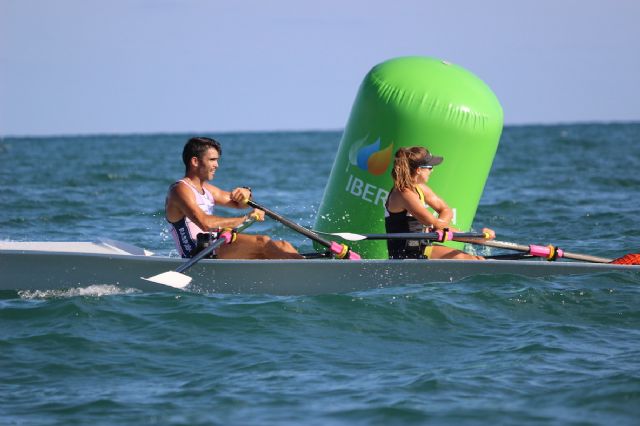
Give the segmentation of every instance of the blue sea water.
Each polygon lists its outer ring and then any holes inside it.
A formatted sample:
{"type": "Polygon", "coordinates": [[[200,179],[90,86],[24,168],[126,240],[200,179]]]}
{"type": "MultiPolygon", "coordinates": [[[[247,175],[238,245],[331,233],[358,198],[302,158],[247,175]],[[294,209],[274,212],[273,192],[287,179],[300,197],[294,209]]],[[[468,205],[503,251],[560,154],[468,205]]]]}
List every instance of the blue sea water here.
{"type": "MultiPolygon", "coordinates": [[[[185,293],[143,293],[132,289],[104,286],[45,291],[0,291],[0,424],[185,424],[514,424],[638,424],[640,420],[640,295],[638,275],[600,274],[539,279],[512,276],[474,277],[455,283],[438,283],[389,288],[349,294],[288,297],[261,295],[209,295],[185,293]]],[[[506,127],[476,216],[475,227],[490,226],[501,239],[523,243],[554,243],[570,251],[612,257],[640,250],[640,176],[640,123],[506,127]]],[[[168,185],[183,174],[179,153],[188,135],[102,135],[90,136],[0,139],[0,239],[64,241],[109,238],[121,240],[164,254],[172,254],[173,246],[163,223],[163,201],[168,185]]],[[[262,203],[305,226],[312,226],[341,136],[340,132],[287,132],[283,133],[240,133],[213,135],[223,143],[223,158],[214,183],[224,188],[247,184],[262,203]]],[[[312,249],[309,241],[276,223],[268,220],[251,229],[290,240],[304,251],[312,249]]]]}

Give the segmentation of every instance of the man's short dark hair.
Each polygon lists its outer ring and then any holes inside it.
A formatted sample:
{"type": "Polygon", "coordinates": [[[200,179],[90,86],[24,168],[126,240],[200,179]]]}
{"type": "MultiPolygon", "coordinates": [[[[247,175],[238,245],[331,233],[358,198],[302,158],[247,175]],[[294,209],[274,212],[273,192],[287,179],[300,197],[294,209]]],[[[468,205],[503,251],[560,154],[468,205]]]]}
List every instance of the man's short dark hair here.
{"type": "Polygon", "coordinates": [[[182,155],[183,162],[188,173],[191,158],[195,157],[201,159],[203,154],[209,149],[213,148],[217,151],[219,155],[222,155],[222,151],[220,143],[211,138],[203,137],[193,137],[187,141],[184,147],[182,155]]]}

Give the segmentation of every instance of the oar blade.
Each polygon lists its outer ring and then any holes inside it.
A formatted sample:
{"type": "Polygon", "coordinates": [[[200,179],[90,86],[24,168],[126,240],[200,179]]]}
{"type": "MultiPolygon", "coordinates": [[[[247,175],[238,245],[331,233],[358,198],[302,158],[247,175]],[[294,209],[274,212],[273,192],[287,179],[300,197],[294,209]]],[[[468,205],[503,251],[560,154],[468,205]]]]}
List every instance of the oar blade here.
{"type": "MultiPolygon", "coordinates": [[[[184,289],[191,283],[192,278],[182,273],[186,270],[191,267],[199,261],[207,256],[219,246],[232,240],[231,238],[227,239],[225,233],[228,237],[231,233],[230,231],[225,231],[208,247],[200,252],[195,256],[184,263],[174,271],[167,271],[148,278],[142,276],[141,279],[179,289],[184,289]]],[[[242,231],[255,222],[256,218],[249,218],[242,223],[236,230],[238,232],[242,231]]]]}
{"type": "Polygon", "coordinates": [[[630,254],[627,254],[612,261],[611,262],[612,264],[631,265],[640,265],[640,253],[634,253],[630,254]]]}
{"type": "Polygon", "coordinates": [[[174,271],[169,271],[150,277],[141,277],[142,279],[159,284],[179,289],[183,289],[187,287],[191,282],[192,278],[184,274],[174,271]]]}
{"type": "Polygon", "coordinates": [[[325,233],[325,234],[339,237],[345,240],[350,241],[358,241],[365,240],[368,238],[364,235],[362,235],[353,233],[349,233],[345,232],[346,233],[325,233]]]}

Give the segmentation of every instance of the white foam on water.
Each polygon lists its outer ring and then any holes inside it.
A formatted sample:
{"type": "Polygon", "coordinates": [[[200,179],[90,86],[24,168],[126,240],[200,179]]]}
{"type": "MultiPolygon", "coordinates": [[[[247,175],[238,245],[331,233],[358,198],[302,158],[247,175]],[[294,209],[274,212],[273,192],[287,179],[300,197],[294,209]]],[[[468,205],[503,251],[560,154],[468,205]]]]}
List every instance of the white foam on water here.
{"type": "Polygon", "coordinates": [[[130,288],[123,288],[110,284],[97,284],[84,287],[79,287],[61,290],[60,289],[52,290],[24,290],[17,292],[20,298],[29,300],[34,299],[67,298],[76,297],[98,297],[127,294],[137,293],[141,290],[130,288]]]}

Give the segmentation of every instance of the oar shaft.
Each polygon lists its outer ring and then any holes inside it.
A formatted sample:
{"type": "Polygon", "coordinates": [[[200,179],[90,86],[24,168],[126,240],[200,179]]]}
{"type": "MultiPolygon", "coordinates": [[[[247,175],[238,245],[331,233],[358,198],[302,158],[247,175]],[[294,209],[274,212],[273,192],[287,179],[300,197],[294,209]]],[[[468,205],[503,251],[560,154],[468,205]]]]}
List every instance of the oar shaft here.
{"type": "MultiPolygon", "coordinates": [[[[442,240],[444,234],[436,232],[430,232],[428,233],[398,233],[376,234],[362,234],[363,237],[368,240],[433,240],[435,241],[442,240]]],[[[453,232],[455,233],[445,234],[446,240],[450,240],[474,238],[485,238],[484,233],[475,233],[453,232]]]]}
{"type": "Polygon", "coordinates": [[[526,245],[522,245],[514,243],[492,240],[487,240],[483,241],[480,241],[476,243],[482,245],[491,247],[498,248],[508,249],[516,251],[527,252],[527,254],[530,250],[530,247],[526,245]]]}
{"type": "MultiPolygon", "coordinates": [[[[522,245],[514,243],[492,240],[487,240],[483,241],[478,241],[473,243],[486,246],[530,253],[535,256],[543,257],[547,257],[551,251],[551,248],[547,246],[529,245],[522,245]]],[[[578,260],[596,263],[609,263],[613,260],[595,256],[573,253],[564,251],[555,247],[552,248],[557,252],[557,257],[563,257],[569,259],[578,260]]]]}
{"type": "Polygon", "coordinates": [[[335,255],[341,259],[345,258],[351,260],[359,260],[361,259],[360,255],[350,249],[346,245],[324,239],[314,232],[297,224],[290,220],[251,200],[247,200],[246,203],[252,207],[264,211],[266,215],[314,241],[328,248],[335,255]]]}
{"type": "MultiPolygon", "coordinates": [[[[206,248],[195,256],[179,266],[179,267],[172,271],[167,271],[147,278],[141,277],[142,279],[175,288],[183,289],[191,283],[192,278],[181,273],[188,269],[200,260],[208,255],[214,250],[223,244],[232,241],[233,237],[233,230],[226,230],[221,233],[217,239],[206,248]]],[[[234,230],[240,232],[255,222],[256,218],[249,218],[234,230]]]]}
{"type": "Polygon", "coordinates": [[[564,251],[563,257],[570,259],[596,263],[609,263],[613,261],[613,259],[611,259],[600,257],[582,254],[573,253],[564,251]]]}
{"type": "Polygon", "coordinates": [[[314,241],[319,243],[326,247],[331,247],[331,242],[321,237],[317,234],[313,232],[308,229],[301,226],[263,206],[251,200],[247,200],[247,204],[252,207],[264,211],[266,215],[290,228],[314,241]]]}

